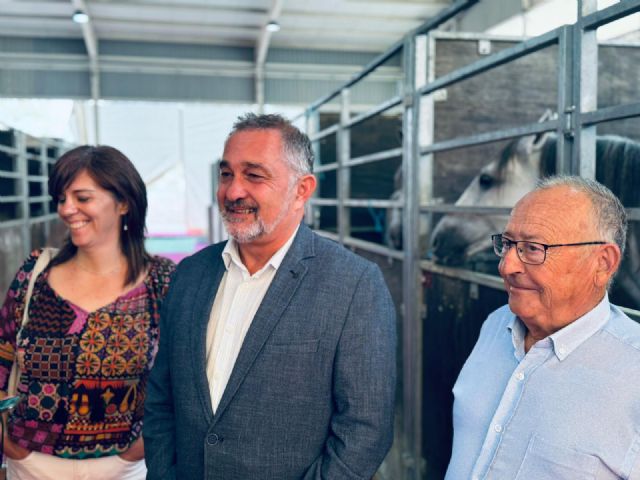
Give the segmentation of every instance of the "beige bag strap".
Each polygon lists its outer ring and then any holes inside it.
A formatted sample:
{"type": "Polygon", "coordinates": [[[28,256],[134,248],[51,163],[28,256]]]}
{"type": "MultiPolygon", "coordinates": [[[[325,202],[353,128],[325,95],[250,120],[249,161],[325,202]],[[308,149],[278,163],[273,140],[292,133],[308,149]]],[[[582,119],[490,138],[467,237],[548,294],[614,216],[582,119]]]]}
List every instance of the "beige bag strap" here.
{"type": "MultiPolygon", "coordinates": [[[[36,279],[47,266],[51,260],[57,253],[59,249],[48,247],[44,247],[36,262],[32,271],[24,301],[24,308],[21,325],[16,335],[16,353],[18,344],[20,340],[23,329],[29,320],[28,311],[31,298],[36,279]]],[[[15,395],[17,390],[17,385],[19,377],[18,362],[14,357],[14,361],[10,375],[7,393],[10,396],[15,395]]]]}

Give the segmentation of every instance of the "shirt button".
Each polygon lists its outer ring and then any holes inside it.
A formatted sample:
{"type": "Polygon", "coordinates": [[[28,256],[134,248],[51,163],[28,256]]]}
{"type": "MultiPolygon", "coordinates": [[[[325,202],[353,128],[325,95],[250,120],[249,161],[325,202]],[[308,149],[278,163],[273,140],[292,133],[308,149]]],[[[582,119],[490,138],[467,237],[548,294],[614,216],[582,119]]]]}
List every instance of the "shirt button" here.
{"type": "Polygon", "coordinates": [[[210,445],[215,445],[217,442],[218,444],[218,439],[219,439],[217,434],[211,434],[207,435],[207,443],[210,445]]]}
{"type": "Polygon", "coordinates": [[[502,432],[502,426],[500,424],[496,424],[495,426],[494,424],[494,428],[495,432],[500,433],[502,432]]]}
{"type": "Polygon", "coordinates": [[[516,376],[517,380],[520,381],[524,380],[525,376],[526,375],[522,372],[518,372],[516,376]]]}

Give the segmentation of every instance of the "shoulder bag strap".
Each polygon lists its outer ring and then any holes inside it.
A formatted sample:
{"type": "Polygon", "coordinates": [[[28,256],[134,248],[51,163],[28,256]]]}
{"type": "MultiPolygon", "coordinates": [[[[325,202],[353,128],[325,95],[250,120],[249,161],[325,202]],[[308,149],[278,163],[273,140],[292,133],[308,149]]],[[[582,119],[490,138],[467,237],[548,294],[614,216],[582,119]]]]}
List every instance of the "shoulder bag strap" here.
{"type": "MultiPolygon", "coordinates": [[[[51,260],[57,253],[58,249],[49,247],[45,247],[36,261],[30,277],[26,294],[24,300],[24,309],[21,323],[16,335],[16,353],[24,326],[28,323],[29,318],[28,313],[29,305],[36,279],[47,266],[51,260]]],[[[19,378],[18,363],[14,357],[14,361],[10,375],[7,394],[11,396],[16,394],[18,378],[19,378]]]]}

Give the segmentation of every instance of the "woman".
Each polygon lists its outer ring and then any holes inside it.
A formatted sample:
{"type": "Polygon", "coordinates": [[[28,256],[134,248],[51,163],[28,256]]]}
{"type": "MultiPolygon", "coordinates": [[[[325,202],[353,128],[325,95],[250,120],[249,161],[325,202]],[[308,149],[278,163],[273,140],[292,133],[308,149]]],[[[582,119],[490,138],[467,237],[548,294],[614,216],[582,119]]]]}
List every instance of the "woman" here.
{"type": "Polygon", "coordinates": [[[90,478],[99,479],[143,479],[146,473],[141,432],[146,380],[157,350],[159,310],[175,266],[169,260],[150,256],[144,249],[144,234],[147,205],[145,185],[132,164],[120,151],[108,146],[80,146],[64,154],[55,164],[49,178],[49,193],[57,203],[58,215],[70,230],[66,242],[35,282],[28,310],[28,321],[20,333],[16,349],[16,332],[20,327],[30,275],[40,251],[34,251],[17,273],[0,313],[0,394],[5,394],[14,357],[18,359],[20,374],[17,390],[22,400],[9,417],[4,446],[9,479],[14,480],[32,480],[90,478]]]}

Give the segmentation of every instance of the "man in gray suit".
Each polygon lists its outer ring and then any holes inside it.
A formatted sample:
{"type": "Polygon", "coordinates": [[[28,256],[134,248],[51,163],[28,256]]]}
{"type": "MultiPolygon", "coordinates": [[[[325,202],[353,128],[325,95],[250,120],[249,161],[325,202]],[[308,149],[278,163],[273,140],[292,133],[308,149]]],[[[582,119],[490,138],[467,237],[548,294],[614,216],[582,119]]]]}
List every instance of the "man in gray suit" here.
{"type": "Polygon", "coordinates": [[[395,376],[396,313],[379,268],[332,241],[318,236],[301,223],[305,204],[317,186],[312,172],[313,156],[309,139],[280,115],[247,115],[238,120],[226,142],[219,174],[218,204],[231,240],[211,246],[184,260],[178,267],[162,311],[160,346],[147,389],[144,425],[145,453],[149,480],[213,480],[371,479],[392,443],[395,376]]]}

